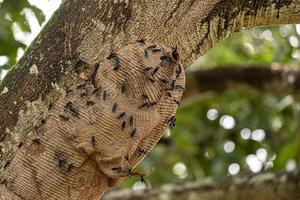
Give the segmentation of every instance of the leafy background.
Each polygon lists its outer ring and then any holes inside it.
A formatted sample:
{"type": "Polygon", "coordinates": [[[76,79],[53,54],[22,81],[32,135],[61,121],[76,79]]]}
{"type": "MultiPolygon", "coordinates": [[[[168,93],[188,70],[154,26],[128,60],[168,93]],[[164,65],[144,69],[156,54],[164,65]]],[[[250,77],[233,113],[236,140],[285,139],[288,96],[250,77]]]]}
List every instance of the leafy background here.
{"type": "MultiPolygon", "coordinates": [[[[131,187],[138,189],[154,186],[169,182],[193,181],[207,176],[211,176],[216,178],[241,174],[254,174],[269,171],[294,171],[300,163],[300,126],[299,121],[300,102],[291,94],[283,94],[277,91],[262,92],[246,87],[238,87],[233,90],[227,90],[223,92],[205,92],[195,98],[183,101],[176,115],[177,119],[176,127],[172,130],[167,130],[165,136],[146,159],[141,164],[138,170],[150,173],[145,187],[136,177],[128,178],[120,187],[131,187]]],[[[300,25],[285,25],[284,26],[260,28],[240,32],[224,40],[189,67],[187,73],[188,77],[193,71],[216,67],[221,65],[266,64],[282,63],[287,68],[298,69],[300,60],[300,25]]],[[[31,34],[32,30],[29,22],[35,17],[40,25],[46,20],[42,11],[32,3],[25,0],[0,0],[0,72],[2,80],[9,68],[15,64],[20,56],[18,52],[23,52],[29,44],[15,37],[20,32],[31,34]]],[[[39,0],[40,4],[48,2],[45,0],[39,0]]],[[[60,1],[56,1],[58,6],[60,1]]]]}
{"type": "Polygon", "coordinates": [[[29,33],[32,31],[25,13],[26,10],[33,13],[35,17],[41,25],[45,21],[45,17],[42,11],[38,8],[32,5],[26,0],[4,0],[0,5],[0,55],[6,57],[7,61],[0,66],[0,68],[5,69],[9,68],[16,63],[17,57],[17,51],[19,48],[26,49],[26,44],[24,42],[16,40],[14,34],[16,27],[22,31],[22,32],[29,33]]]}

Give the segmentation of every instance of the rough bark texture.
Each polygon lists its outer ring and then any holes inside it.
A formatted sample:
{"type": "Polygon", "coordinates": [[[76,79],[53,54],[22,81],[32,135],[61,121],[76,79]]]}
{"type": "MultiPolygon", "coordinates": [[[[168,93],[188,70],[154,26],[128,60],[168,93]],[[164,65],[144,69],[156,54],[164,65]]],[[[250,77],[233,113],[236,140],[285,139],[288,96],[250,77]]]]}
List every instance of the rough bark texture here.
{"type": "MultiPolygon", "coordinates": [[[[182,62],[185,67],[195,58],[203,54],[220,40],[234,32],[242,29],[262,25],[293,23],[299,22],[300,0],[292,0],[277,1],[269,0],[211,0],[207,1],[185,0],[174,1],[170,0],[143,1],[139,0],[88,0],[84,1],[76,0],[67,0],[61,7],[32,44],[18,64],[5,78],[0,87],[0,142],[0,159],[2,187],[8,187],[7,193],[1,196],[2,199],[18,199],[8,197],[12,192],[24,199],[29,199],[28,194],[33,193],[38,195],[33,198],[38,199],[43,192],[39,188],[40,181],[47,179],[40,176],[32,160],[27,162],[24,157],[24,166],[14,161],[22,156],[30,158],[42,154],[44,146],[40,146],[44,138],[53,137],[59,139],[65,135],[57,135],[42,130],[40,138],[33,138],[38,134],[39,128],[44,129],[43,123],[50,124],[52,114],[62,105],[62,96],[70,88],[74,88],[92,72],[94,63],[99,62],[101,67],[112,49],[119,50],[141,38],[168,46],[177,46],[182,62]],[[35,181],[35,184],[19,189],[14,185],[23,183],[16,181],[9,182],[9,179],[18,180],[35,181]],[[23,172],[17,173],[21,167],[23,172]]],[[[56,199],[61,195],[60,199],[68,199],[62,191],[53,189],[56,183],[65,184],[63,188],[67,188],[69,183],[79,188],[78,182],[90,183],[90,188],[80,188],[73,199],[79,199],[89,189],[91,199],[99,198],[108,187],[108,179],[100,169],[96,169],[95,160],[89,160],[76,169],[81,179],[71,181],[63,173],[58,171],[59,175],[52,175],[59,179],[48,184],[49,188],[42,188],[46,191],[44,199],[56,199]],[[95,179],[94,172],[100,177],[95,179]],[[49,191],[54,192],[48,197],[49,191]]],[[[45,168],[41,171],[51,168],[59,170],[62,165],[64,169],[71,164],[62,158],[60,153],[55,152],[55,146],[49,144],[49,148],[45,146],[45,151],[54,156],[50,160],[49,168],[45,168]]],[[[59,143],[62,149],[74,152],[67,157],[86,156],[85,152],[81,152],[68,138],[59,143]]],[[[151,143],[155,143],[160,138],[162,126],[159,130],[155,131],[156,137],[151,143]]],[[[143,88],[148,86],[144,83],[137,80],[136,84],[143,88]]],[[[172,110],[163,110],[165,116],[172,114],[172,110]]],[[[126,58],[136,62],[137,57],[133,56],[126,58]]],[[[65,107],[72,112],[72,104],[65,107]]],[[[135,159],[131,166],[135,165],[140,161],[135,159]]],[[[130,71],[130,65],[126,65],[125,69],[130,71]]],[[[98,116],[97,120],[102,120],[103,116],[98,116]]],[[[139,80],[142,73],[136,78],[139,80]]],[[[106,110],[103,114],[109,114],[106,110]]],[[[146,135],[152,135],[147,131],[146,135]]],[[[90,137],[89,133],[84,137],[90,137]]]]}
{"type": "Polygon", "coordinates": [[[276,92],[280,94],[291,94],[298,98],[299,98],[300,84],[300,72],[277,64],[271,65],[249,65],[227,66],[218,66],[212,69],[198,70],[193,72],[187,73],[187,89],[184,94],[183,98],[191,98],[195,96],[199,95],[204,92],[212,91],[216,91],[221,92],[225,90],[235,89],[239,87],[248,86],[255,89],[265,91],[276,92]]]}
{"type": "Polygon", "coordinates": [[[251,177],[243,176],[245,177],[229,177],[223,180],[216,180],[206,179],[195,182],[179,184],[171,184],[163,185],[160,187],[149,190],[137,191],[133,191],[129,189],[118,191],[113,191],[107,194],[104,198],[106,200],[163,200],[167,199],[186,200],[242,200],[295,200],[300,199],[300,195],[299,191],[300,187],[300,172],[293,172],[295,173],[279,174],[273,174],[269,173],[265,174],[261,174],[251,177]]]}

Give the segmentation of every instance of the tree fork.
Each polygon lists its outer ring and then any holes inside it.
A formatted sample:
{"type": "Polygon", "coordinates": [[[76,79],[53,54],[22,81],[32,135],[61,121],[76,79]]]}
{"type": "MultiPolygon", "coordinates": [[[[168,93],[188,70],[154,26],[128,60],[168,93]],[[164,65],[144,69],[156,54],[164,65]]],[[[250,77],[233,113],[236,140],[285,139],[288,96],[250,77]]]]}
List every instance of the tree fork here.
{"type": "MultiPolygon", "coordinates": [[[[145,1],[132,0],[132,1],[110,0],[96,1],[90,0],[84,1],[65,1],[32,44],[18,63],[9,73],[2,82],[0,88],[0,136],[1,144],[0,159],[2,186],[1,191],[8,184],[4,178],[5,170],[13,160],[20,147],[31,139],[35,130],[47,117],[52,105],[56,103],[63,93],[77,84],[79,80],[85,79],[84,74],[91,74],[93,63],[104,61],[112,50],[117,50],[139,39],[143,38],[148,41],[175,47],[176,46],[181,55],[182,64],[187,67],[193,59],[205,53],[219,41],[234,32],[247,28],[264,25],[295,23],[299,22],[300,0],[281,1],[265,0],[249,1],[235,0],[205,1],[185,0],[173,1],[169,0],[145,1]]],[[[108,180],[100,172],[94,198],[99,198],[107,188],[108,180]]],[[[17,199],[17,197],[11,198],[12,192],[8,191],[0,194],[7,199],[17,199]]],[[[93,181],[92,177],[87,175],[85,179],[93,181]]],[[[91,166],[87,161],[86,165],[89,170],[91,166]]],[[[35,140],[38,146],[39,140],[35,140]]]]}

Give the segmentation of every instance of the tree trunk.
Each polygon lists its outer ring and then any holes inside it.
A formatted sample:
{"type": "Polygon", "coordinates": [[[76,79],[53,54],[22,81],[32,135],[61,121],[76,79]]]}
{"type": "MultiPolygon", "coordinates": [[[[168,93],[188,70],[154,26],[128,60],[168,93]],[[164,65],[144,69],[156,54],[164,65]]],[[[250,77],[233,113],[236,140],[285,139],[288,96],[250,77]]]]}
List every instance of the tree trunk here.
{"type": "Polygon", "coordinates": [[[300,175],[298,171],[293,173],[273,174],[271,173],[261,174],[251,177],[252,176],[232,177],[227,177],[226,179],[220,180],[205,179],[194,182],[178,184],[167,184],[150,190],[134,191],[130,189],[116,191],[112,191],[105,196],[104,199],[111,200],[156,200],[165,199],[188,200],[248,200],[295,200],[300,198],[299,187],[300,189],[300,175]]]}
{"type": "Polygon", "coordinates": [[[208,1],[182,0],[175,1],[169,0],[144,1],[136,0],[88,0],[84,1],[74,0],[66,0],[28,49],[23,57],[4,79],[0,87],[0,136],[1,146],[0,150],[1,182],[1,199],[99,199],[108,188],[120,182],[123,177],[130,174],[138,174],[130,170],[140,162],[160,138],[167,125],[172,125],[174,121],[173,117],[184,86],[184,75],[181,69],[176,51],[166,46],[177,46],[183,66],[187,67],[193,59],[205,53],[220,40],[241,29],[264,25],[292,23],[300,22],[300,0],[275,1],[271,0],[255,1],[231,0],[208,1]],[[157,43],[162,52],[155,47],[149,47],[150,43],[134,42],[141,38],[157,43]],[[130,140],[123,133],[116,135],[117,127],[127,132],[135,140],[130,140]],[[119,102],[117,117],[112,115],[116,110],[115,102],[119,102]],[[146,66],[161,66],[158,73],[156,69],[146,66]],[[108,56],[113,49],[118,53],[108,56]],[[138,116],[133,121],[132,116],[138,116]],[[147,104],[140,104],[142,100],[147,104]]]}

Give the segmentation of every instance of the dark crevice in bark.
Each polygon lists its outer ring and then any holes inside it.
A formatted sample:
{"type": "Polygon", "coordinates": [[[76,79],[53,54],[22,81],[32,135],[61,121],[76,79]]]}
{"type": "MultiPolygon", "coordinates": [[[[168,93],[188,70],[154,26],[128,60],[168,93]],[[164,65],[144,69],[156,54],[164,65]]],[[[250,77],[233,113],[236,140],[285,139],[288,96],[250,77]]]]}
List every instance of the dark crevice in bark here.
{"type": "Polygon", "coordinates": [[[176,2],[176,6],[171,12],[169,15],[169,17],[165,20],[164,25],[166,27],[168,22],[174,17],[174,15],[180,7],[182,5],[183,1],[184,0],[178,0],[178,2],[176,2]]]}
{"type": "Polygon", "coordinates": [[[204,35],[197,45],[193,50],[192,52],[195,53],[199,53],[200,51],[201,46],[203,45],[205,40],[209,38],[208,37],[210,32],[211,25],[211,21],[206,19],[209,17],[204,18],[200,23],[201,23],[201,26],[199,31],[203,31],[203,28],[205,24],[207,27],[207,29],[205,33],[204,34],[204,35]]]}
{"type": "Polygon", "coordinates": [[[188,9],[186,10],[189,10],[194,4],[194,2],[195,4],[197,0],[191,0],[190,4],[188,5],[188,9]]]}
{"type": "Polygon", "coordinates": [[[107,25],[107,27],[115,26],[119,28],[114,30],[111,32],[109,33],[116,34],[120,32],[120,30],[119,29],[122,29],[125,33],[127,23],[129,23],[131,18],[132,18],[132,12],[133,10],[130,2],[127,5],[126,1],[124,1],[117,4],[112,2],[106,4],[103,10],[104,10],[103,15],[101,15],[103,18],[103,23],[107,25]],[[112,14],[109,14],[109,12],[112,12],[112,14]]]}

